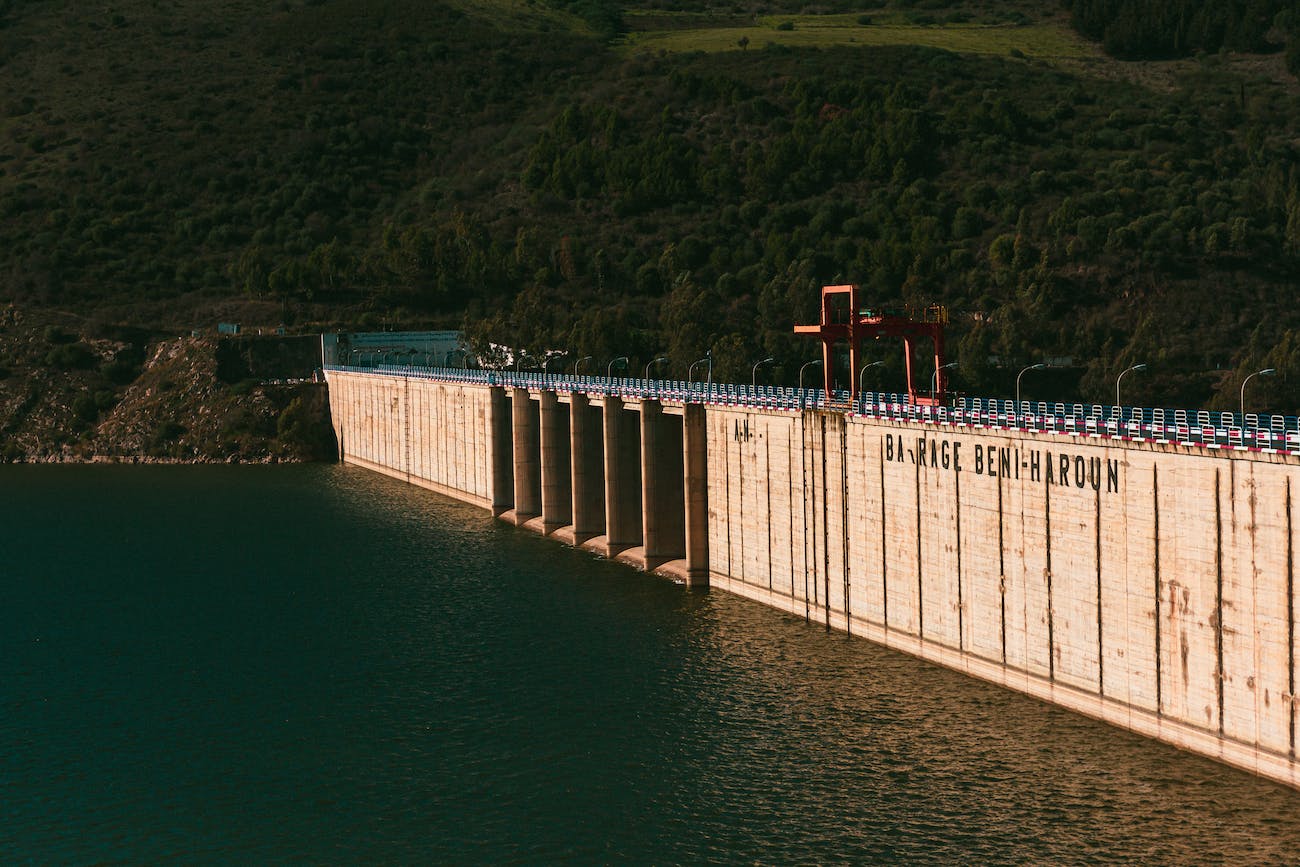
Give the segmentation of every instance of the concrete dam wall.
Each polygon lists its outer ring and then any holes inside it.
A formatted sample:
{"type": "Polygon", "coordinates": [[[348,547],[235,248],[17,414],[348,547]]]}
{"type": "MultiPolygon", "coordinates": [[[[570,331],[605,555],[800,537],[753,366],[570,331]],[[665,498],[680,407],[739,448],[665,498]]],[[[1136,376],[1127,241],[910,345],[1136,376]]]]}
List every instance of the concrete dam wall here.
{"type": "Polygon", "coordinates": [[[725,589],[1295,787],[1300,786],[1296,760],[1296,548],[1292,501],[1300,463],[1291,455],[894,421],[815,410],[798,412],[645,399],[602,393],[499,386],[332,368],[327,371],[333,419],[344,460],[474,503],[514,523],[691,583],[725,589]]]}

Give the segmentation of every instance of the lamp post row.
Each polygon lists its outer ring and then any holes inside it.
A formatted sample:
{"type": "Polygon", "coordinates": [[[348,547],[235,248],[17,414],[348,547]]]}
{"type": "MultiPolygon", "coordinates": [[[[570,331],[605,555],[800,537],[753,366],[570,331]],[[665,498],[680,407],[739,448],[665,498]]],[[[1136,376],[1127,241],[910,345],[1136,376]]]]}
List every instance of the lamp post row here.
{"type": "MultiPolygon", "coordinates": [[[[1277,375],[1277,368],[1264,368],[1251,373],[1242,380],[1239,396],[1239,409],[1243,420],[1246,413],[1246,389],[1249,382],[1256,377],[1277,375]]],[[[1116,376],[1115,406],[1122,406],[1122,382],[1127,373],[1144,372],[1148,369],[1147,363],[1137,363],[1126,368],[1116,376]]],[[[1049,365],[1045,363],[1035,363],[1020,370],[1016,378],[1015,400],[1018,408],[1021,403],[1021,381],[1026,372],[1048,369],[1049,365]]],[[[359,361],[366,355],[379,355],[383,364],[391,350],[367,350],[354,348],[349,350],[348,361],[359,361]]],[[[711,350],[706,356],[693,362],[688,368],[688,382],[693,382],[695,368],[701,364],[707,364],[707,380],[711,385],[713,362],[711,350]]],[[[757,387],[757,371],[759,367],[777,361],[773,355],[754,362],[751,369],[751,387],[757,387]]],[[[629,361],[629,356],[618,356],[607,364],[607,378],[611,378],[615,365],[625,369],[629,361]]],[[[959,362],[953,361],[938,368],[933,372],[931,390],[932,394],[936,391],[939,371],[957,367],[959,362]]],[[[645,365],[644,378],[649,381],[651,367],[669,360],[665,355],[654,358],[645,365]]],[[[812,360],[801,366],[799,372],[799,386],[804,388],[804,373],[808,367],[822,365],[822,360],[812,360]]],[[[587,355],[575,360],[573,367],[573,375],[578,377],[582,364],[594,360],[594,356],[587,355]]],[[[883,365],[884,361],[877,360],[863,365],[859,372],[858,381],[860,386],[867,369],[883,365]]],[[[456,349],[447,353],[446,358],[448,365],[454,352],[462,354],[462,363],[467,365],[467,354],[464,350],[456,349]]],[[[523,352],[515,357],[515,370],[519,373],[523,359],[532,357],[523,352]]],[[[544,372],[553,358],[549,357],[542,363],[544,372]]]]}

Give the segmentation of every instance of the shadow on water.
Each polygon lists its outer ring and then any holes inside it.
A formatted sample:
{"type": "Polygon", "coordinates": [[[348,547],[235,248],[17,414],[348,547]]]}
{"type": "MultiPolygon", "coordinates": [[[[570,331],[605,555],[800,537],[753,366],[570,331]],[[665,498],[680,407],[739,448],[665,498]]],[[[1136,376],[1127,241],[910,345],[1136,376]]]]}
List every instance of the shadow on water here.
{"type": "Polygon", "coordinates": [[[1300,846],[1300,794],[720,592],[697,593],[499,524],[475,509],[372,474],[341,467],[2,467],[0,611],[0,857],[9,860],[428,862],[535,861],[764,862],[1283,862],[1300,846]]]}

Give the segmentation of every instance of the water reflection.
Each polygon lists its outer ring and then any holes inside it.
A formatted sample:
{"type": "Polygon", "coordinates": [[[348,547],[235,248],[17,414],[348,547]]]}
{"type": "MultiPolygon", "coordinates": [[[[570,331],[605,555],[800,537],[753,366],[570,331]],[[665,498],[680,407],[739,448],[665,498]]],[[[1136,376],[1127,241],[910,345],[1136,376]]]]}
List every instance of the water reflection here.
{"type": "Polygon", "coordinates": [[[4,468],[0,483],[27,496],[0,503],[7,567],[0,581],[0,781],[6,804],[0,851],[23,860],[547,861],[952,863],[1285,862],[1300,845],[1300,794],[721,592],[696,593],[498,524],[480,511],[372,474],[343,468],[4,468]],[[96,505],[113,490],[113,510],[96,505]]]}

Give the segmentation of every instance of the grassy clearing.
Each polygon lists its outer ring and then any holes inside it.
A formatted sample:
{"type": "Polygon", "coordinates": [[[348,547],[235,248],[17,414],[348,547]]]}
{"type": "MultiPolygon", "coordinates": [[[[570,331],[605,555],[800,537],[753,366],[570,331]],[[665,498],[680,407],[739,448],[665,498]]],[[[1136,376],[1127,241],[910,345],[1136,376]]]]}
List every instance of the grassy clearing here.
{"type": "Polygon", "coordinates": [[[753,25],[633,32],[624,39],[624,50],[633,53],[642,52],[741,51],[741,39],[748,39],[747,48],[760,49],[769,44],[797,47],[862,47],[916,45],[969,54],[1006,55],[1018,51],[1026,56],[1047,60],[1076,60],[1100,56],[1098,49],[1061,25],[1053,23],[1018,26],[966,24],[923,25],[889,23],[860,25],[855,15],[829,15],[825,16],[775,16],[763,18],[753,25]],[[776,29],[787,21],[793,25],[793,29],[776,29]]]}
{"type": "Polygon", "coordinates": [[[530,3],[525,0],[447,0],[447,4],[467,14],[492,25],[505,32],[546,32],[560,30],[589,36],[594,35],[589,25],[577,17],[548,7],[538,3],[530,3]]]}

